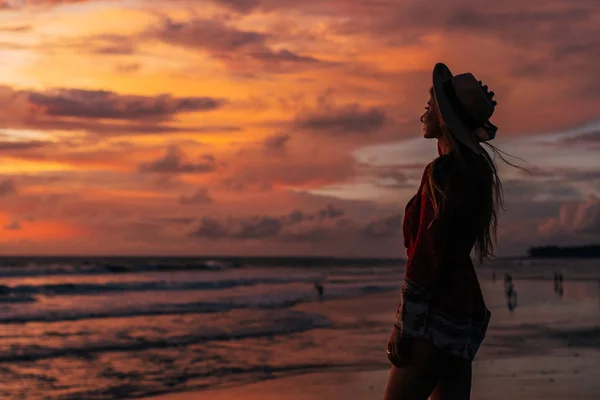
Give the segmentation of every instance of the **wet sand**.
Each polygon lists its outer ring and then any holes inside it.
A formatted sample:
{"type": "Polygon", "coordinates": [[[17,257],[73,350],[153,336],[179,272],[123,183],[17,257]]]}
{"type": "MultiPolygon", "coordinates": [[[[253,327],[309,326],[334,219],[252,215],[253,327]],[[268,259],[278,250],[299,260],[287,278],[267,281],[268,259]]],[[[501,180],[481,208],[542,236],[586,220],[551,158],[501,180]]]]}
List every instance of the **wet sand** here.
{"type": "MultiPolygon", "coordinates": [[[[600,307],[597,289],[585,282],[567,283],[565,297],[558,299],[547,295],[545,286],[535,282],[517,282],[517,289],[522,291],[524,300],[513,314],[504,307],[492,309],[493,314],[488,335],[474,363],[472,399],[500,400],[509,398],[558,400],[569,399],[588,400],[600,398],[600,307]]],[[[242,386],[153,397],[152,400],[230,400],[234,399],[261,400],[286,399],[290,400],[373,399],[382,398],[389,367],[385,359],[384,347],[390,331],[386,326],[393,316],[398,299],[398,293],[383,293],[348,299],[302,304],[297,309],[326,315],[334,322],[333,329],[314,330],[314,340],[326,338],[321,351],[349,351],[342,344],[336,343],[335,328],[350,324],[364,327],[363,333],[356,340],[361,342],[361,346],[349,345],[351,349],[360,348],[361,352],[371,352],[376,361],[367,367],[351,366],[344,368],[337,367],[321,372],[278,378],[242,386]]],[[[503,304],[502,282],[483,284],[489,304],[503,304]]],[[[353,340],[343,337],[344,342],[353,340]]]]}

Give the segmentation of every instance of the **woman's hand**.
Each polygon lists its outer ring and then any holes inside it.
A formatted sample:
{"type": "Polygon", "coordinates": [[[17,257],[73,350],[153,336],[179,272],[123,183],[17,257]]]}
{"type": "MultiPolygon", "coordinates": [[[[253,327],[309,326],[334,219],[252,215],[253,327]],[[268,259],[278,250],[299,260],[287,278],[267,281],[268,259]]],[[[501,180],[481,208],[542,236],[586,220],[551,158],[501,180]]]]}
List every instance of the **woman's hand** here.
{"type": "Polygon", "coordinates": [[[387,354],[390,361],[394,366],[399,367],[406,361],[407,354],[406,353],[406,339],[403,339],[400,329],[399,329],[394,325],[391,335],[388,341],[387,348],[387,354]]]}

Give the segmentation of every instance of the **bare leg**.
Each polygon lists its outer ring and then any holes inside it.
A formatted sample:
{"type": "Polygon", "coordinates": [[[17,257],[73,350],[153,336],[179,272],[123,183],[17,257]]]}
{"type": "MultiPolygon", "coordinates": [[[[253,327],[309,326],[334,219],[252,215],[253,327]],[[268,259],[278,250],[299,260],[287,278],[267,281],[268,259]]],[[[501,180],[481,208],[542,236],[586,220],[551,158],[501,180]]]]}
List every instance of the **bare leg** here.
{"type": "Polygon", "coordinates": [[[472,375],[472,365],[469,361],[452,358],[445,363],[445,367],[441,374],[439,381],[431,396],[431,400],[469,400],[470,398],[472,375]]]}
{"type": "Polygon", "coordinates": [[[418,339],[412,339],[407,354],[403,355],[404,366],[398,367],[392,366],[385,391],[384,400],[427,400],[439,381],[439,377],[441,372],[440,353],[430,342],[418,339]]]}

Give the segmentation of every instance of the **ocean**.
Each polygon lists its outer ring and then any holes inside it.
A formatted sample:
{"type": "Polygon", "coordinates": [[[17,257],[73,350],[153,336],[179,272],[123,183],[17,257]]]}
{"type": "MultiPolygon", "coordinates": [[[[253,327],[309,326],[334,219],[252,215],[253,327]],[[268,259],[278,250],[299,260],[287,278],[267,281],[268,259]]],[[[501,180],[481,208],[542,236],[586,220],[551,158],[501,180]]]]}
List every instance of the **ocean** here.
{"type": "MultiPolygon", "coordinates": [[[[98,400],[138,398],[177,391],[231,386],[306,372],[335,368],[382,367],[387,362],[379,352],[336,353],[336,340],[353,340],[355,326],[332,326],[330,319],[320,313],[301,311],[299,304],[321,301],[313,283],[320,281],[324,287],[324,301],[357,297],[380,292],[400,291],[405,265],[402,260],[270,259],[130,258],[5,258],[0,268],[0,398],[9,400],[24,399],[98,400]],[[333,338],[323,342],[316,340],[313,332],[330,329],[333,338]]],[[[562,271],[566,280],[582,282],[589,292],[582,297],[587,299],[598,291],[598,260],[547,260],[501,259],[491,265],[484,265],[478,270],[484,291],[492,290],[492,271],[500,282],[504,273],[512,273],[518,286],[525,287],[532,281],[549,287],[554,271],[562,271]]],[[[519,300],[520,304],[540,303],[545,297],[522,290],[519,300]]],[[[491,296],[487,306],[493,311],[507,307],[501,296],[491,296]]],[[[390,305],[390,321],[393,316],[394,305],[390,305]]],[[[577,295],[567,290],[566,298],[577,295]]]]}

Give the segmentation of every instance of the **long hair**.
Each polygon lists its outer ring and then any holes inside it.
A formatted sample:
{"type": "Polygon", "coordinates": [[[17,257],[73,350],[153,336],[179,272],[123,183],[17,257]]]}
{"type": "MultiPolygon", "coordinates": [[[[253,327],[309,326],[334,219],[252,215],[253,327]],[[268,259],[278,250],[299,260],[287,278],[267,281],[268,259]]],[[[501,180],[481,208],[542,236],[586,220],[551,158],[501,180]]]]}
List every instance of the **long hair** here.
{"type": "MultiPolygon", "coordinates": [[[[524,170],[522,167],[512,164],[503,157],[502,153],[506,154],[489,143],[483,142],[491,151],[494,156],[493,158],[488,151],[482,150],[481,158],[477,164],[477,202],[480,206],[475,212],[475,220],[476,238],[474,248],[477,260],[482,263],[484,259],[493,257],[497,239],[498,211],[504,204],[502,183],[499,177],[495,161],[496,155],[509,165],[524,170]]],[[[444,168],[439,165],[440,158],[435,159],[431,166],[433,172],[428,174],[427,191],[434,206],[434,220],[439,217],[440,211],[449,196],[455,196],[453,183],[458,177],[469,173],[467,166],[467,157],[475,154],[464,145],[455,139],[449,131],[449,127],[441,124],[442,134],[450,146],[452,167],[445,171],[449,175],[446,184],[442,187],[434,172],[438,168],[444,168]]],[[[436,102],[434,106],[439,116],[439,110],[436,102]]]]}

